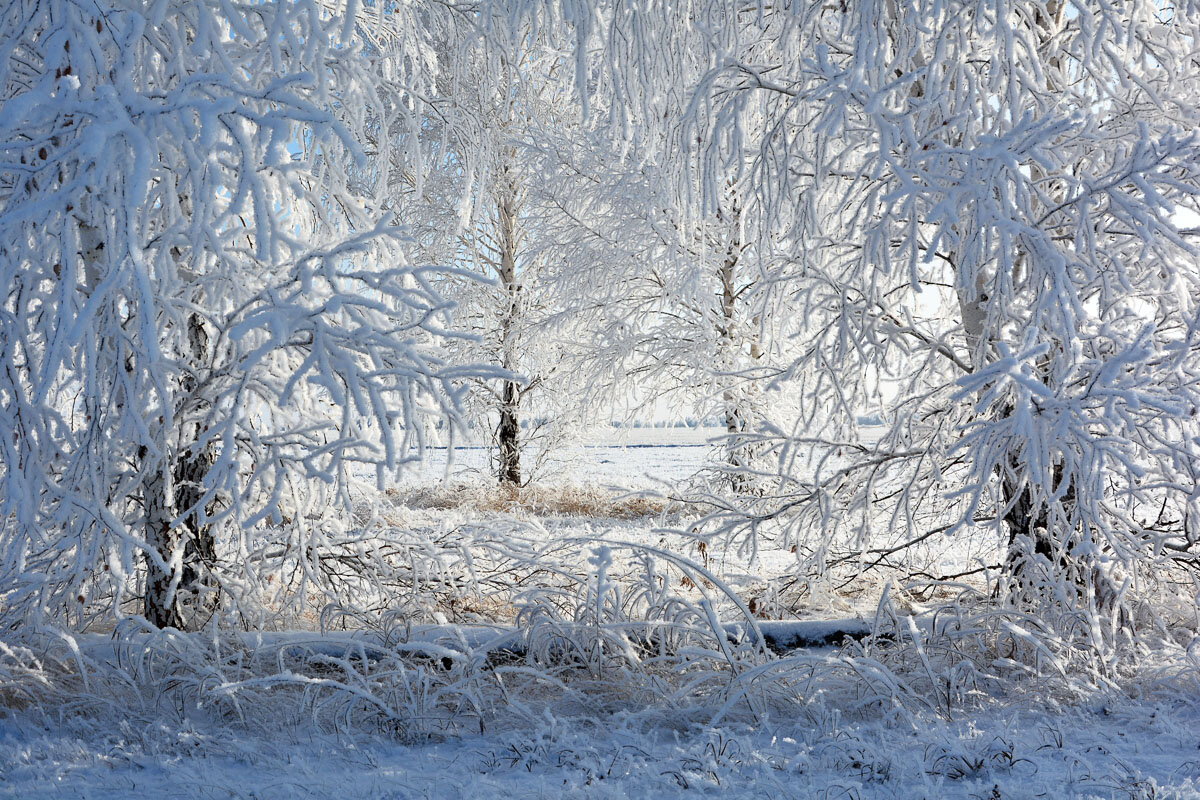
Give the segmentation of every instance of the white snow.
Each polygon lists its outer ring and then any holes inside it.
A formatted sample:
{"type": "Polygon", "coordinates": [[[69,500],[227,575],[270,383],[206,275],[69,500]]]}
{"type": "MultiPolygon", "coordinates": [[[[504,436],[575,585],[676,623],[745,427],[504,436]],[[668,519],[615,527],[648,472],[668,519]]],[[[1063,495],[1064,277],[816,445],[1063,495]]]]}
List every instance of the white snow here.
{"type": "MultiPolygon", "coordinates": [[[[689,478],[706,465],[706,459],[725,433],[724,428],[620,428],[591,435],[587,443],[577,443],[554,450],[545,457],[545,465],[538,470],[539,475],[557,483],[568,482],[605,488],[665,490],[689,478]]],[[[486,445],[472,443],[450,451],[443,447],[430,448],[426,462],[402,476],[401,485],[423,485],[440,479],[492,481],[486,445]]],[[[540,454],[533,450],[525,455],[524,462],[531,465],[538,462],[540,454]]]]}
{"type": "Polygon", "coordinates": [[[0,720],[0,796],[18,798],[406,798],[632,798],[693,796],[731,798],[1200,798],[1200,716],[1194,704],[1108,699],[1056,714],[1032,708],[968,714],[951,722],[925,717],[908,724],[840,722],[833,711],[824,719],[765,719],[752,726],[643,727],[620,717],[550,718],[523,728],[406,745],[380,736],[320,736],[301,725],[282,725],[269,739],[237,729],[202,727],[183,719],[142,728],[114,721],[109,729],[87,728],[68,716],[50,727],[20,717],[0,720]]]}

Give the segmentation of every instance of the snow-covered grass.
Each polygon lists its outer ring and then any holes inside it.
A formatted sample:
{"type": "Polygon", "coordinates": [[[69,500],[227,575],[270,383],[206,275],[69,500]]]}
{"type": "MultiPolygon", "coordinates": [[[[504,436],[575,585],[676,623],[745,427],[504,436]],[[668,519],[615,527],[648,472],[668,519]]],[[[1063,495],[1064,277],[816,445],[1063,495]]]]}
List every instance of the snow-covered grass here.
{"type": "MultiPolygon", "coordinates": [[[[853,593],[795,596],[779,589],[792,562],[788,550],[764,540],[756,558],[691,534],[695,511],[630,491],[671,485],[701,465],[703,446],[581,450],[552,484],[512,494],[470,484],[460,471],[449,485],[419,474],[362,510],[360,522],[379,552],[373,564],[397,567],[377,579],[389,592],[358,595],[352,580],[306,631],[172,633],[122,623],[116,631],[70,637],[26,631],[0,654],[0,796],[25,797],[543,797],[673,796],[871,798],[1200,797],[1200,641],[1186,624],[1139,643],[1140,658],[1103,663],[1076,650],[1063,632],[989,602],[986,585],[960,587],[965,599],[947,612],[878,579],[853,593]],[[872,623],[878,636],[858,641],[775,653],[760,646],[795,630],[775,618],[831,619],[836,630],[872,623]],[[600,462],[621,463],[630,480],[600,480],[600,462]]],[[[968,560],[981,543],[946,542],[933,558],[968,560]]]]}
{"type": "Polygon", "coordinates": [[[66,718],[37,720],[25,716],[0,720],[0,796],[26,798],[475,798],[630,798],[683,796],[805,798],[1200,798],[1200,712],[1183,698],[1145,697],[1134,700],[1108,697],[1051,713],[1031,706],[1019,709],[990,708],[950,721],[935,717],[894,720],[846,721],[832,708],[820,716],[763,719],[752,725],[647,725],[644,719],[622,715],[548,716],[521,728],[404,745],[386,736],[318,734],[301,721],[278,725],[271,735],[251,734],[239,726],[215,728],[186,719],[147,725],[115,721],[103,727],[66,718]]]}

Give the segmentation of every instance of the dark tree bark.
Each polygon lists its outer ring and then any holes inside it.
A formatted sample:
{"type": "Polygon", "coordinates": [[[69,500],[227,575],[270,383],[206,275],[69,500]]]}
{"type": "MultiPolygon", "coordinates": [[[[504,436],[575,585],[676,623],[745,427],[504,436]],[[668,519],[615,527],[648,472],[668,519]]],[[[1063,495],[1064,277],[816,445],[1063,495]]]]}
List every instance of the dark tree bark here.
{"type": "MultiPolygon", "coordinates": [[[[198,443],[203,432],[200,423],[185,423],[183,433],[189,444],[169,454],[170,482],[157,464],[142,478],[147,541],[168,569],[164,571],[150,554],[146,555],[147,577],[143,606],[146,619],[158,628],[196,629],[202,626],[217,608],[218,595],[212,580],[212,570],[216,557],[215,538],[207,518],[212,511],[212,502],[205,503],[204,481],[215,460],[212,446],[198,443]],[[174,561],[178,551],[181,560],[174,561]]],[[[192,313],[188,322],[189,358],[194,369],[206,362],[208,354],[208,335],[201,316],[192,313]]],[[[197,386],[193,373],[181,380],[181,397],[190,396],[197,386]]]]}
{"type": "MultiPolygon", "coordinates": [[[[1043,557],[1049,562],[1058,562],[1060,566],[1067,566],[1063,543],[1058,542],[1057,527],[1050,518],[1049,510],[1044,504],[1035,501],[1033,494],[1028,486],[1019,487],[1012,477],[1005,475],[1002,479],[1002,499],[1007,509],[1003,518],[1009,533],[1006,565],[1008,572],[1021,582],[1028,573],[1029,565],[1027,561],[1030,555],[1043,557]]],[[[1061,501],[1068,509],[1074,498],[1074,489],[1069,487],[1061,501]]],[[[1023,465],[1010,456],[1010,468],[1019,475],[1023,465]]],[[[1062,481],[1062,467],[1055,467],[1055,483],[1062,481]]]]}
{"type": "Polygon", "coordinates": [[[518,388],[514,382],[507,380],[503,382],[500,418],[497,434],[499,453],[499,480],[501,484],[519,486],[522,480],[521,476],[518,405],[519,395],[518,388]]]}
{"type": "Polygon", "coordinates": [[[143,475],[142,486],[147,543],[155,555],[162,560],[165,570],[149,552],[145,557],[147,572],[145,591],[143,599],[143,613],[148,622],[159,628],[176,628],[181,629],[185,627],[179,601],[178,584],[173,556],[179,546],[180,530],[172,527],[168,498],[167,482],[160,469],[154,468],[150,474],[143,475]]]}
{"type": "MultiPolygon", "coordinates": [[[[185,431],[192,444],[177,456],[174,466],[174,498],[176,511],[184,516],[180,524],[184,546],[181,585],[194,596],[192,626],[200,627],[216,609],[219,598],[213,579],[213,569],[216,559],[216,544],[212,526],[207,520],[214,510],[211,498],[205,503],[204,482],[216,459],[212,444],[200,443],[204,431],[199,421],[186,426],[185,431]]],[[[202,318],[196,314],[191,314],[188,325],[189,347],[193,368],[207,363],[209,356],[209,337],[202,318]]],[[[196,381],[194,375],[188,375],[183,382],[183,389],[189,396],[195,391],[196,381]]]]}

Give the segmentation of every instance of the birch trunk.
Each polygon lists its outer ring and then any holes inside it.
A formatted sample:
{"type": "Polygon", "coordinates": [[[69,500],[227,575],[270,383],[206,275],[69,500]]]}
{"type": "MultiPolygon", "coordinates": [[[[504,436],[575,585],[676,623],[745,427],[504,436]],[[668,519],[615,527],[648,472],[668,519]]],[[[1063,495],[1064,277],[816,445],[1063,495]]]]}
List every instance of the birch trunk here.
{"type": "MultiPolygon", "coordinates": [[[[730,479],[733,490],[738,493],[755,492],[755,480],[749,471],[754,467],[754,446],[745,440],[745,435],[754,429],[753,394],[757,386],[748,381],[744,390],[729,384],[722,394],[725,424],[728,439],[726,459],[731,468],[730,479]]],[[[718,276],[721,286],[721,316],[717,329],[722,348],[728,355],[729,366],[736,372],[738,356],[743,344],[737,312],[738,299],[741,291],[738,287],[738,269],[744,248],[741,233],[741,209],[735,203],[731,216],[731,234],[725,250],[725,255],[718,269],[718,276]]],[[[749,355],[752,362],[760,360],[762,353],[756,334],[750,334],[749,355]]],[[[737,380],[736,376],[729,376],[729,380],[737,380]]]]}
{"type": "MultiPolygon", "coordinates": [[[[520,287],[516,271],[518,240],[516,225],[517,202],[516,193],[510,188],[502,194],[497,203],[497,231],[500,249],[498,270],[503,292],[504,309],[501,320],[501,367],[510,372],[515,372],[518,365],[516,338],[520,322],[520,287]]],[[[501,383],[499,422],[496,434],[499,453],[498,479],[501,485],[520,486],[522,480],[521,469],[520,414],[521,388],[514,380],[505,378],[501,383]]]]}

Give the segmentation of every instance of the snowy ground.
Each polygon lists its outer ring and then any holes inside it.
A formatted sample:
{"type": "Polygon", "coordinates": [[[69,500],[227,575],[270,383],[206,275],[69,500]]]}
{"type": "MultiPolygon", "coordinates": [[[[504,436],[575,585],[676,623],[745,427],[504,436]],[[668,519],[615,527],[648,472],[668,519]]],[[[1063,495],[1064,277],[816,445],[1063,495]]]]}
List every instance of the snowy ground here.
{"type": "MultiPolygon", "coordinates": [[[[405,741],[388,731],[349,726],[343,734],[316,733],[300,707],[293,714],[232,724],[200,707],[143,708],[135,718],[79,716],[73,707],[17,709],[0,713],[0,797],[37,798],[579,798],[673,797],[772,798],[1200,798],[1200,659],[1169,682],[1138,678],[1126,691],[1061,702],[1031,691],[1000,700],[982,698],[972,710],[846,704],[844,695],[825,701],[819,688],[790,715],[709,723],[718,713],[673,715],[670,709],[587,708],[496,716],[492,728],[405,741]]],[[[565,453],[554,476],[578,484],[633,489],[667,486],[685,480],[703,463],[709,431],[635,431],[629,447],[610,442],[565,453]]],[[[608,520],[566,517],[534,520],[549,541],[629,541],[655,545],[663,541],[662,519],[608,520]]],[[[431,531],[497,525],[504,515],[430,507],[397,512],[402,526],[431,531]]],[[[768,552],[755,566],[735,557],[710,565],[742,593],[787,570],[787,554],[768,552]]],[[[487,467],[483,450],[462,450],[450,471],[452,480],[476,479],[487,467]]],[[[445,472],[444,450],[399,489],[435,484],[445,472]]],[[[863,612],[876,598],[865,595],[831,602],[824,612],[831,617],[863,612]]],[[[971,547],[946,545],[944,564],[968,563],[975,555],[971,547]]],[[[825,648],[812,657],[837,666],[838,652],[825,648]]],[[[580,544],[580,560],[591,545],[580,544]]]]}
{"type": "Polygon", "coordinates": [[[627,725],[619,718],[549,720],[525,729],[405,747],[384,737],[348,739],[317,737],[285,728],[269,740],[232,731],[199,730],[186,726],[76,734],[68,721],[47,730],[28,722],[0,721],[0,796],[19,798],[453,798],[629,798],[699,796],[729,798],[1095,798],[1200,798],[1200,712],[1153,703],[1107,702],[1054,714],[1035,711],[988,713],[957,721],[917,720],[918,724],[816,724],[811,720],[764,720],[756,726],[644,730],[627,725]]]}
{"type": "MultiPolygon", "coordinates": [[[[568,484],[620,493],[645,491],[674,495],[719,453],[724,428],[625,428],[606,431],[587,445],[577,445],[555,451],[538,470],[538,483],[568,484]]],[[[788,542],[773,543],[765,536],[760,538],[752,561],[734,549],[709,548],[712,566],[739,591],[759,592],[763,580],[774,581],[792,573],[795,560],[788,542]]],[[[443,448],[430,450],[426,463],[410,471],[395,487],[401,490],[448,484],[494,485],[485,447],[459,447],[452,455],[443,448]]],[[[662,543],[663,529],[687,528],[677,519],[605,520],[556,516],[539,520],[549,537],[557,539],[594,538],[655,545],[662,543]]],[[[943,574],[957,574],[996,561],[995,542],[935,538],[912,550],[912,557],[921,559],[923,568],[943,574]]],[[[872,613],[877,595],[866,593],[823,598],[831,607],[818,609],[817,614],[872,613]]],[[[467,521],[461,514],[422,515],[418,512],[408,515],[408,525],[432,527],[467,521]]],[[[689,557],[702,560],[698,550],[672,542],[673,546],[689,557]]],[[[864,441],[871,442],[872,428],[863,430],[864,441]]],[[[808,611],[792,607],[789,612],[808,616],[808,611]]],[[[536,462],[536,457],[526,456],[526,463],[536,462]]]]}

